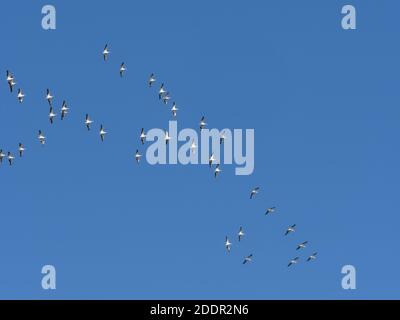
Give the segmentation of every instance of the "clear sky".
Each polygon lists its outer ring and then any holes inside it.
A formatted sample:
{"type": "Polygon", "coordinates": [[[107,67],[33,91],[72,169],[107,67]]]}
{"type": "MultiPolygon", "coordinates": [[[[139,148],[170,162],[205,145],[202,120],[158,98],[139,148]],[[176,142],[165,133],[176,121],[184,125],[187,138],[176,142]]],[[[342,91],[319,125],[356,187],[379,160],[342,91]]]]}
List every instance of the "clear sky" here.
{"type": "Polygon", "coordinates": [[[400,298],[398,269],[399,181],[400,75],[399,58],[400,4],[395,1],[286,1],[10,1],[2,3],[0,68],[2,75],[0,90],[0,148],[17,154],[19,141],[26,146],[26,154],[10,168],[5,160],[0,168],[0,298],[70,299],[75,298],[148,299],[179,299],[200,298],[217,299],[400,298]],[[203,114],[211,128],[255,128],[255,172],[249,176],[234,176],[234,166],[225,166],[217,181],[207,166],[153,166],[134,162],[134,152],[140,145],[140,128],[166,128],[171,117],[170,111],[158,100],[157,91],[161,81],[165,83],[178,107],[178,128],[196,128],[203,114]],[[51,87],[57,114],[65,98],[71,111],[62,123],[59,118],[50,126],[45,91],[51,87]],[[57,30],[45,32],[41,27],[41,9],[44,4],[53,4],[57,11],[57,30]],[[357,30],[344,31],[341,27],[341,7],[350,3],[357,8],[357,30]],[[41,267],[48,263],[57,269],[57,289],[44,291],[41,286],[41,267]],[[347,264],[355,265],[357,272],[357,290],[343,290],[341,268],[347,264]],[[5,77],[8,68],[27,95],[22,105],[10,94],[5,77]],[[95,122],[91,132],[86,131],[83,121],[87,112],[95,122]],[[153,71],[158,78],[156,88],[148,89],[147,78],[153,71]],[[43,148],[37,140],[37,129],[42,130],[48,139],[43,148]],[[112,53],[105,65],[101,53],[107,42],[112,53]],[[101,143],[98,133],[100,122],[108,132],[105,142],[101,143]],[[233,243],[231,254],[227,254],[223,245],[227,234],[233,243]],[[249,200],[249,192],[257,184],[262,189],[254,200],[249,200]],[[241,225],[247,234],[240,245],[235,238],[241,225]],[[123,79],[119,78],[118,69],[123,60],[128,69],[123,79]],[[302,252],[296,252],[296,245],[307,239],[310,245],[302,252]],[[318,250],[318,260],[305,264],[305,257],[318,250]],[[268,206],[277,206],[276,214],[267,217],[263,214],[268,206]],[[284,238],[285,229],[296,222],[296,232],[284,238]],[[288,261],[299,254],[299,265],[287,268],[288,261]],[[243,258],[251,252],[254,256],[251,264],[242,265],[243,258]]]}

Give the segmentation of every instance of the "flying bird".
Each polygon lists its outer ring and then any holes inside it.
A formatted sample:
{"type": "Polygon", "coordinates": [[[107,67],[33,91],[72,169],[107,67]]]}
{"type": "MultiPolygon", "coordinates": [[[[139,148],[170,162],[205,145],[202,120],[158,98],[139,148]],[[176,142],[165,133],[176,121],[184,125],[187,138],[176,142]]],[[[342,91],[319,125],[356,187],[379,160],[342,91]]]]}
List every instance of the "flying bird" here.
{"type": "Polygon", "coordinates": [[[276,208],[277,207],[271,207],[267,209],[265,213],[265,215],[271,214],[275,212],[276,208]]]}
{"type": "Polygon", "coordinates": [[[7,82],[12,82],[10,81],[14,80],[14,78],[12,74],[8,69],[6,72],[6,76],[7,82]]]}
{"type": "Polygon", "coordinates": [[[209,166],[211,167],[214,161],[216,161],[214,154],[213,152],[211,156],[209,159],[209,166]]]}
{"type": "Polygon", "coordinates": [[[164,95],[166,92],[166,90],[164,88],[164,83],[162,83],[159,90],[159,99],[161,100],[164,95]]]}
{"type": "Polygon", "coordinates": [[[45,144],[45,140],[46,138],[43,134],[41,130],[39,130],[38,136],[39,142],[43,145],[45,144]]]}
{"type": "Polygon", "coordinates": [[[143,127],[141,130],[140,139],[143,146],[145,141],[146,139],[146,135],[143,127]]]}
{"type": "Polygon", "coordinates": [[[126,70],[125,64],[123,61],[122,64],[121,63],[119,71],[120,72],[120,76],[122,79],[123,75],[123,74],[126,70]]]}
{"type": "Polygon", "coordinates": [[[153,83],[157,81],[156,80],[154,73],[152,73],[149,78],[148,83],[149,87],[152,87],[153,83]]]}
{"type": "Polygon", "coordinates": [[[105,135],[107,133],[104,129],[102,124],[101,123],[100,130],[100,134],[101,140],[103,143],[105,135]]]}
{"type": "Polygon", "coordinates": [[[215,174],[215,178],[217,178],[218,174],[222,171],[220,168],[220,164],[217,164],[216,166],[214,176],[215,174]]]}
{"type": "Polygon", "coordinates": [[[172,107],[171,109],[173,117],[176,117],[177,113],[178,109],[179,110],[176,106],[176,103],[174,102],[172,107]]]}
{"type": "Polygon", "coordinates": [[[23,155],[23,151],[24,153],[25,149],[22,143],[19,143],[19,149],[18,147],[19,152],[19,156],[22,157],[23,155]]]}
{"type": "Polygon", "coordinates": [[[66,115],[67,114],[69,109],[67,105],[65,99],[62,104],[61,113],[61,120],[63,120],[66,115]]]}
{"type": "Polygon", "coordinates": [[[230,253],[231,248],[231,244],[227,236],[226,235],[225,243],[225,247],[228,253],[230,253]]]}
{"type": "Polygon", "coordinates": [[[24,99],[25,95],[22,90],[23,89],[18,89],[18,93],[17,96],[19,103],[22,103],[24,99]]]}
{"type": "Polygon", "coordinates": [[[245,234],[242,227],[241,226],[238,234],[238,241],[240,242],[243,237],[245,234]]]}
{"type": "Polygon", "coordinates": [[[243,264],[250,263],[252,260],[252,256],[253,256],[251,253],[250,255],[244,258],[243,264]]]}
{"type": "Polygon", "coordinates": [[[14,157],[11,152],[8,152],[7,156],[9,163],[10,167],[11,166],[14,159],[14,157]]]}
{"type": "Polygon", "coordinates": [[[295,231],[296,224],[291,225],[293,226],[288,227],[288,229],[286,231],[285,236],[289,234],[290,233],[295,231]]]}
{"type": "Polygon", "coordinates": [[[255,187],[255,188],[251,190],[250,199],[253,199],[255,196],[259,191],[260,187],[255,187]]]}
{"type": "Polygon", "coordinates": [[[195,154],[197,147],[197,146],[194,139],[193,140],[190,148],[192,152],[192,154],[195,154]]]}
{"type": "Polygon", "coordinates": [[[108,56],[110,52],[108,49],[108,44],[106,44],[103,50],[103,53],[102,51],[104,61],[106,62],[108,56]]]}
{"type": "Polygon", "coordinates": [[[303,249],[305,248],[308,242],[309,241],[305,241],[301,243],[297,246],[296,250],[303,249]]]}
{"type": "Polygon", "coordinates": [[[164,104],[168,104],[168,103],[171,98],[169,92],[166,92],[162,97],[163,102],[164,104]]]}
{"type": "Polygon", "coordinates": [[[6,155],[4,154],[2,149],[0,149],[0,165],[2,163],[3,159],[6,155]]]}
{"type": "Polygon", "coordinates": [[[171,138],[169,135],[168,131],[165,131],[165,138],[164,138],[166,142],[167,145],[168,143],[171,138]]]}
{"type": "Polygon", "coordinates": [[[49,89],[47,89],[46,98],[46,99],[48,102],[51,107],[52,105],[52,99],[54,98],[51,93],[49,89]]]}
{"type": "Polygon", "coordinates": [[[137,162],[138,164],[142,156],[139,152],[139,150],[137,149],[135,154],[135,158],[137,162]]]}
{"type": "Polygon", "coordinates": [[[316,251],[315,253],[314,253],[308,257],[307,262],[310,261],[312,261],[316,259],[317,253],[316,251]]]}
{"type": "Polygon", "coordinates": [[[94,122],[90,119],[89,114],[86,114],[85,121],[85,125],[86,125],[88,132],[90,129],[90,125],[94,122]]]}
{"type": "Polygon", "coordinates": [[[53,108],[54,107],[50,106],[49,117],[50,123],[53,124],[53,120],[56,115],[53,110],[53,108]]]}
{"type": "Polygon", "coordinates": [[[13,87],[17,84],[14,81],[14,77],[11,73],[11,72],[7,70],[6,72],[7,76],[7,81],[9,85],[10,90],[11,94],[13,91],[13,87]]]}
{"type": "Polygon", "coordinates": [[[297,264],[299,259],[299,257],[297,257],[293,259],[289,262],[288,267],[289,267],[294,264],[297,264]]]}
{"type": "Polygon", "coordinates": [[[202,117],[199,124],[200,128],[200,130],[204,129],[206,126],[207,125],[205,121],[205,117],[203,115],[202,117]]]}

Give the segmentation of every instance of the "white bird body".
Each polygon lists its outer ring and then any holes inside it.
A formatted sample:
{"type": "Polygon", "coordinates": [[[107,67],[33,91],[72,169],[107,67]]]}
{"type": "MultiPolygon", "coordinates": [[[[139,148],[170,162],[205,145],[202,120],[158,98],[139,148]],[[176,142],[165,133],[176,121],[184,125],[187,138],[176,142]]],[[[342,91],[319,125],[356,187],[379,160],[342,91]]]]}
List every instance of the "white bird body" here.
{"type": "Polygon", "coordinates": [[[218,163],[215,169],[215,179],[218,175],[222,170],[221,171],[220,166],[218,163]]]}
{"type": "Polygon", "coordinates": [[[135,158],[137,162],[138,164],[142,156],[139,152],[139,150],[136,150],[135,157],[135,158]]]}
{"type": "Polygon", "coordinates": [[[13,159],[14,161],[14,156],[10,153],[12,152],[8,152],[7,158],[8,158],[9,163],[10,167],[12,164],[13,159]]]}
{"type": "Polygon", "coordinates": [[[51,124],[53,123],[53,120],[56,115],[54,112],[52,107],[50,107],[49,115],[49,119],[51,124]]]}
{"type": "Polygon", "coordinates": [[[225,242],[225,247],[228,253],[230,252],[231,247],[231,243],[228,238],[229,237],[226,237],[225,242]]]}
{"type": "Polygon", "coordinates": [[[211,156],[209,159],[209,165],[211,168],[212,165],[216,160],[213,152],[211,156]]]}
{"type": "Polygon", "coordinates": [[[205,121],[205,117],[203,116],[200,121],[199,126],[200,126],[200,130],[204,129],[206,127],[207,123],[205,121]]]}
{"type": "Polygon", "coordinates": [[[40,143],[43,145],[45,144],[45,140],[46,138],[41,131],[40,129],[39,131],[38,138],[40,143]]]}
{"type": "Polygon", "coordinates": [[[248,263],[252,261],[252,256],[253,256],[251,253],[250,255],[244,258],[243,264],[244,264],[248,263]]]}
{"type": "Polygon", "coordinates": [[[141,130],[140,138],[142,145],[143,145],[146,139],[146,135],[143,127],[141,130]]]}
{"type": "Polygon", "coordinates": [[[171,110],[174,118],[175,116],[176,118],[177,111],[180,110],[176,107],[176,103],[174,102],[172,107],[171,110]]]}
{"type": "Polygon", "coordinates": [[[288,267],[289,267],[294,264],[297,264],[299,259],[299,257],[297,257],[293,259],[289,262],[288,267]]]}
{"type": "Polygon", "coordinates": [[[197,146],[194,140],[193,140],[190,149],[191,147],[192,154],[195,154],[197,147],[197,146]]]}
{"type": "Polygon", "coordinates": [[[22,103],[24,99],[25,95],[22,90],[23,89],[18,89],[18,92],[17,97],[20,103],[22,103]]]}
{"type": "Polygon", "coordinates": [[[20,157],[22,157],[23,153],[25,150],[24,146],[23,146],[21,142],[19,145],[19,149],[18,147],[20,157]]]}
{"type": "Polygon", "coordinates": [[[108,133],[104,130],[103,125],[101,125],[100,130],[100,136],[102,141],[104,141],[104,136],[108,133]]]}
{"type": "Polygon", "coordinates": [[[165,134],[165,138],[164,138],[166,142],[167,145],[168,143],[171,138],[169,135],[168,131],[166,131],[165,134]]]}
{"type": "Polygon", "coordinates": [[[108,49],[108,45],[106,45],[103,50],[103,53],[102,51],[104,61],[106,61],[108,56],[110,52],[108,49]]]}
{"type": "Polygon", "coordinates": [[[85,124],[88,130],[90,130],[90,125],[94,122],[90,119],[89,114],[86,114],[85,120],[85,124]]]}
{"type": "Polygon", "coordinates": [[[126,71],[126,68],[124,63],[122,63],[120,67],[120,76],[122,77],[124,72],[126,71]]]}
{"type": "Polygon", "coordinates": [[[239,243],[245,234],[242,227],[241,226],[238,234],[238,237],[239,243]]]}
{"type": "Polygon", "coordinates": [[[254,196],[255,197],[256,194],[258,194],[260,188],[258,187],[256,187],[251,191],[250,198],[251,200],[254,196]]]}
{"type": "Polygon", "coordinates": [[[156,82],[156,79],[154,74],[152,73],[150,76],[148,81],[149,87],[152,87],[153,83],[156,82]]]}
{"type": "Polygon", "coordinates": [[[50,105],[51,107],[52,101],[52,100],[54,97],[54,95],[53,97],[49,89],[47,89],[46,98],[46,99],[50,105]]]}
{"type": "Polygon", "coordinates": [[[3,150],[0,150],[0,163],[2,163],[4,157],[6,157],[6,156],[3,152],[3,150]]]}

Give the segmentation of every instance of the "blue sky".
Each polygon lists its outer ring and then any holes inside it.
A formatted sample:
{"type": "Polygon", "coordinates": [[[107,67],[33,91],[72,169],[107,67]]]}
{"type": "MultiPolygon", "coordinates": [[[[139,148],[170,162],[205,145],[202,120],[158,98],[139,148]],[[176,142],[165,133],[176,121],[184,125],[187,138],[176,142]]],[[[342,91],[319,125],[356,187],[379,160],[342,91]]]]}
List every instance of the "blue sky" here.
{"type": "Polygon", "coordinates": [[[0,148],[16,153],[19,141],[27,147],[26,155],[11,168],[5,162],[0,168],[1,213],[0,218],[0,298],[71,299],[105,298],[112,299],[320,299],[399,298],[398,216],[399,164],[399,65],[400,47],[398,41],[400,4],[393,1],[168,1],[99,1],[14,1],[1,4],[2,49],[0,71],[11,70],[27,96],[22,106],[9,91],[4,77],[0,86],[0,148]],[[234,176],[234,166],[226,166],[216,182],[207,166],[153,166],[133,161],[141,128],[166,128],[171,117],[169,110],[158,101],[156,88],[149,89],[145,82],[152,71],[157,74],[158,83],[165,82],[179,108],[178,128],[197,128],[200,117],[205,114],[210,128],[255,128],[255,172],[249,176],[234,176]],[[49,87],[53,91],[57,113],[64,98],[72,108],[65,121],[56,120],[50,128],[45,91],[49,87]],[[41,27],[41,7],[51,3],[57,8],[57,30],[45,32],[41,27]],[[341,28],[341,7],[350,3],[357,8],[357,30],[345,31],[341,28]],[[41,288],[41,267],[47,264],[55,265],[57,272],[57,289],[46,291],[41,288]],[[355,265],[357,272],[357,290],[343,290],[341,268],[347,264],[355,265]],[[288,269],[287,262],[297,255],[296,245],[305,240],[309,241],[298,265],[288,269]],[[93,116],[95,130],[88,133],[83,123],[86,112],[93,116]],[[98,136],[98,127],[101,122],[109,132],[103,145],[98,136]],[[42,129],[48,138],[43,148],[37,141],[37,129],[42,129]],[[232,252],[227,256],[224,246],[225,234],[233,240],[232,252]],[[111,51],[107,64],[102,61],[101,52],[107,42],[111,51]],[[247,233],[242,243],[237,244],[236,235],[241,225],[247,233]],[[249,200],[249,192],[257,184],[262,190],[254,200],[249,200]],[[298,231],[285,238],[282,233],[294,222],[298,231]],[[318,250],[318,260],[304,264],[304,257],[318,250]],[[128,69],[124,78],[119,79],[118,68],[123,60],[128,69]],[[265,217],[264,212],[268,206],[278,206],[276,215],[265,217]],[[243,257],[251,253],[255,256],[252,264],[242,265],[243,257]]]}

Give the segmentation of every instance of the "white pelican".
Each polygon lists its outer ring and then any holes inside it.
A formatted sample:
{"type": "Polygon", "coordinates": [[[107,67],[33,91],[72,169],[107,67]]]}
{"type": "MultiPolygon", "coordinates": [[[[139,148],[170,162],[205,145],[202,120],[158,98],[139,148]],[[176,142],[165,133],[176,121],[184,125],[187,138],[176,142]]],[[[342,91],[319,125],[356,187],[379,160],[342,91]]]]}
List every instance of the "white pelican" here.
{"type": "Polygon", "coordinates": [[[125,64],[123,61],[122,64],[121,63],[119,71],[120,73],[120,77],[123,77],[123,74],[126,70],[125,64]]]}
{"type": "Polygon", "coordinates": [[[243,264],[250,263],[252,260],[252,256],[253,256],[251,253],[250,255],[244,258],[243,264]]]}
{"type": "Polygon", "coordinates": [[[209,159],[209,166],[211,167],[214,161],[216,161],[214,154],[213,152],[211,156],[209,159]]]}
{"type": "Polygon", "coordinates": [[[174,102],[172,107],[171,109],[173,117],[176,117],[177,113],[178,109],[179,110],[176,106],[176,103],[174,102]]]}
{"type": "Polygon", "coordinates": [[[197,146],[194,139],[193,140],[190,148],[192,152],[192,154],[195,154],[197,147],[197,146]]]}
{"type": "Polygon", "coordinates": [[[8,69],[6,72],[6,76],[7,82],[12,82],[10,81],[14,80],[14,78],[12,74],[8,69]]]}
{"type": "Polygon", "coordinates": [[[225,247],[228,253],[230,253],[231,248],[231,244],[227,236],[226,235],[225,242],[225,247]]]}
{"type": "Polygon", "coordinates": [[[162,83],[159,90],[159,97],[160,101],[161,99],[166,92],[166,90],[164,88],[164,83],[162,83]]]}
{"type": "Polygon", "coordinates": [[[164,138],[166,142],[167,145],[168,143],[171,138],[169,135],[168,131],[165,131],[165,138],[164,138]]]}
{"type": "Polygon", "coordinates": [[[288,227],[288,229],[286,231],[285,236],[289,234],[290,233],[295,231],[296,224],[291,225],[293,226],[288,227]]]}
{"type": "Polygon", "coordinates": [[[24,99],[25,95],[22,90],[23,89],[18,89],[18,92],[17,97],[20,103],[22,103],[24,99]]]}
{"type": "Polygon", "coordinates": [[[317,253],[316,251],[315,253],[314,253],[308,257],[307,262],[310,261],[312,261],[316,259],[317,253]]]}
{"type": "Polygon", "coordinates": [[[13,87],[17,84],[14,81],[14,77],[7,69],[7,81],[9,85],[10,91],[11,92],[13,92],[13,87]]]}
{"type": "Polygon", "coordinates": [[[104,61],[106,61],[108,56],[110,52],[108,49],[108,44],[106,44],[103,50],[103,53],[102,51],[104,61]]]}
{"type": "Polygon", "coordinates": [[[260,187],[255,187],[255,188],[251,190],[250,199],[254,198],[255,196],[259,191],[260,187]]]}
{"type": "Polygon", "coordinates": [[[309,241],[305,241],[301,243],[297,246],[296,250],[303,249],[305,248],[308,242],[309,241]]]}
{"type": "Polygon", "coordinates": [[[289,262],[288,267],[289,267],[294,264],[297,264],[299,259],[299,257],[297,257],[293,259],[289,262]]]}
{"type": "Polygon", "coordinates": [[[22,143],[19,143],[19,149],[18,147],[20,157],[24,156],[23,155],[23,151],[24,153],[25,149],[22,143]]]}
{"type": "Polygon", "coordinates": [[[275,212],[276,208],[277,207],[271,207],[267,209],[265,213],[265,215],[271,214],[275,212]]]}
{"type": "Polygon", "coordinates": [[[157,81],[156,80],[154,73],[152,73],[149,78],[148,83],[149,87],[152,87],[153,83],[157,81]]]}
{"type": "Polygon", "coordinates": [[[48,102],[51,107],[52,105],[52,99],[54,98],[51,93],[49,89],[47,89],[46,98],[46,99],[48,102]]]}
{"type": "Polygon", "coordinates": [[[90,125],[94,122],[90,119],[89,114],[86,114],[85,120],[85,124],[89,132],[90,129],[90,125]]]}
{"type": "Polygon", "coordinates": [[[39,142],[43,145],[45,144],[45,140],[46,138],[43,134],[41,130],[39,130],[38,136],[39,142]]]}
{"type": "Polygon", "coordinates": [[[206,125],[207,125],[205,121],[205,117],[203,115],[202,117],[199,124],[200,126],[200,130],[204,129],[206,125]]]}
{"type": "Polygon", "coordinates": [[[168,104],[168,103],[171,98],[169,92],[166,92],[162,97],[163,102],[164,104],[168,104]]]}
{"type": "Polygon", "coordinates": [[[4,154],[2,149],[0,149],[0,165],[2,163],[3,159],[6,155],[4,154]]]}
{"type": "Polygon", "coordinates": [[[54,107],[50,106],[49,117],[50,123],[53,124],[53,120],[56,115],[53,110],[53,108],[54,107]]]}
{"type": "Polygon", "coordinates": [[[241,226],[238,234],[238,241],[240,242],[243,237],[245,234],[242,227],[241,226]]]}
{"type": "Polygon", "coordinates": [[[138,164],[142,156],[139,152],[139,150],[137,149],[135,154],[135,158],[137,162],[138,164]]]}
{"type": "Polygon", "coordinates": [[[69,109],[67,105],[65,99],[62,104],[61,113],[61,120],[63,120],[65,116],[68,112],[69,109]]]}
{"type": "Polygon", "coordinates": [[[220,168],[220,164],[217,164],[216,166],[214,176],[215,174],[215,178],[217,178],[218,174],[222,171],[220,168]]]}
{"type": "Polygon", "coordinates": [[[8,152],[7,156],[9,163],[10,167],[11,166],[14,159],[14,156],[10,153],[12,152],[8,152]]]}
{"type": "Polygon", "coordinates": [[[143,146],[145,141],[146,139],[146,135],[143,127],[141,130],[140,139],[143,146]]]}
{"type": "Polygon", "coordinates": [[[104,129],[102,124],[101,123],[100,130],[100,134],[101,140],[103,143],[105,135],[107,133],[104,129]]]}

